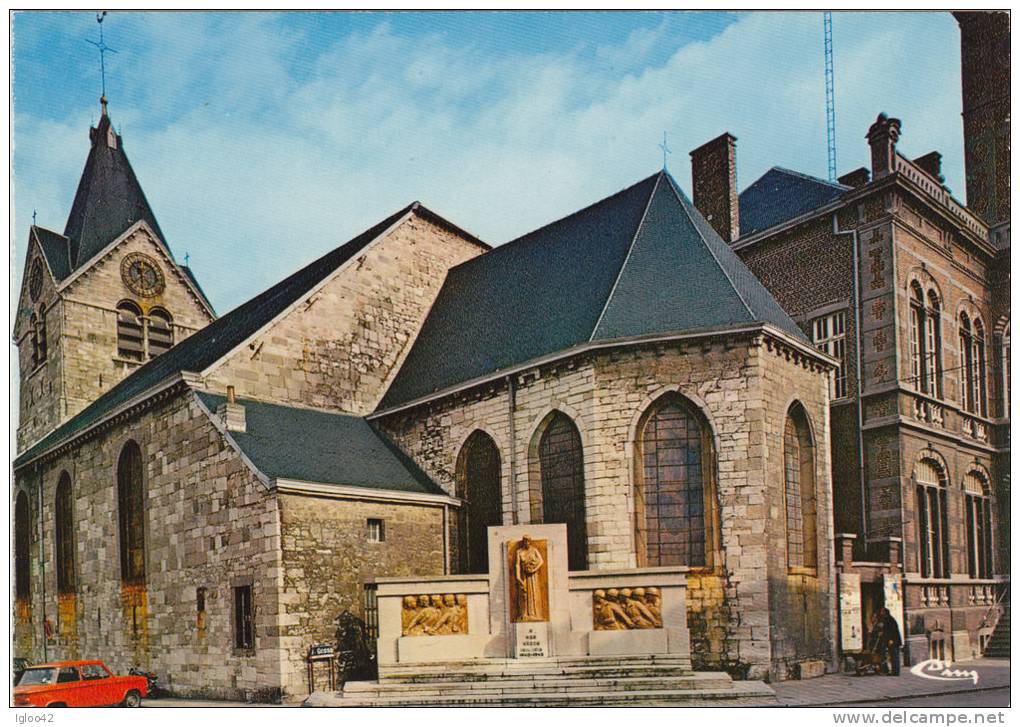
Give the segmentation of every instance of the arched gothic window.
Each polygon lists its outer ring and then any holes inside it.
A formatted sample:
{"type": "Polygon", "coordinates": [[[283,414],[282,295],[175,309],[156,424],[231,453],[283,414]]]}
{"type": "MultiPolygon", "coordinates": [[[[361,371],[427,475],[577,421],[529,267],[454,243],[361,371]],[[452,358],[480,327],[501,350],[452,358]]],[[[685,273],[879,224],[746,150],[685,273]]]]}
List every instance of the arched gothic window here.
{"type": "Polygon", "coordinates": [[[168,312],[160,308],[155,308],[150,311],[147,330],[148,338],[148,356],[153,358],[169,350],[173,345],[173,329],[172,318],[168,312]]]}
{"type": "Polygon", "coordinates": [[[923,458],[915,465],[913,475],[916,491],[919,555],[921,577],[928,578],[945,578],[949,576],[948,517],[944,473],[940,464],[935,459],[923,458]]]}
{"type": "Polygon", "coordinates": [[[29,601],[31,597],[30,551],[31,543],[31,515],[28,496],[26,492],[22,491],[17,494],[15,510],[15,559],[16,581],[16,598],[20,601],[29,601]]]}
{"type": "Polygon", "coordinates": [[[934,291],[928,291],[927,300],[920,285],[916,281],[911,284],[910,305],[910,355],[912,380],[915,388],[931,396],[938,397],[942,396],[941,325],[941,305],[938,297],[934,291]]]}
{"type": "Polygon", "coordinates": [[[972,321],[965,313],[961,313],[959,325],[960,337],[960,362],[961,402],[964,410],[974,414],[985,416],[987,412],[987,388],[985,371],[986,367],[984,329],[980,319],[976,318],[972,321]]]}
{"type": "Polygon", "coordinates": [[[561,412],[556,412],[547,425],[540,439],[538,449],[542,491],[542,523],[565,523],[567,527],[568,549],[568,566],[570,570],[587,570],[587,543],[583,454],[579,432],[571,419],[561,412]]]}
{"type": "Polygon", "coordinates": [[[66,471],[61,474],[57,487],[55,501],[55,514],[56,522],[55,535],[56,557],[56,571],[58,592],[62,594],[74,593],[76,589],[75,536],[75,528],[73,512],[73,494],[70,476],[66,471]]]}
{"type": "Polygon", "coordinates": [[[925,313],[925,384],[924,391],[932,397],[941,397],[942,393],[941,328],[940,324],[941,316],[941,310],[940,301],[933,291],[928,292],[928,307],[925,313]]]}
{"type": "Polygon", "coordinates": [[[488,527],[502,524],[501,464],[498,449],[491,437],[477,429],[465,443],[458,457],[457,470],[457,494],[465,503],[460,512],[458,533],[459,544],[460,573],[487,573],[489,569],[488,556],[488,527]]]}
{"type": "Polygon", "coordinates": [[[999,353],[1001,397],[1001,416],[1008,418],[1010,415],[1011,387],[1011,382],[1010,363],[1011,359],[1010,344],[1010,324],[1007,322],[1002,332],[999,344],[999,353]]]}
{"type": "Polygon", "coordinates": [[[117,473],[118,489],[121,570],[123,582],[129,584],[140,584],[145,582],[144,519],[143,463],[140,448],[134,441],[129,441],[124,447],[120,456],[117,473]]]}
{"type": "Polygon", "coordinates": [[[784,463],[788,567],[793,568],[817,568],[817,536],[816,521],[817,515],[814,448],[812,442],[806,413],[801,405],[795,403],[787,416],[784,434],[784,463]]]}
{"type": "Polygon", "coordinates": [[[714,466],[711,438],[701,415],[687,400],[676,394],[667,394],[652,404],[639,427],[637,445],[635,503],[636,548],[640,566],[677,565],[703,567],[712,565],[714,502],[711,483],[714,466]]]}
{"type": "Polygon", "coordinates": [[[975,396],[973,412],[983,416],[987,416],[987,387],[986,372],[985,336],[983,324],[980,319],[975,318],[973,322],[974,330],[972,359],[973,365],[972,375],[974,382],[973,387],[975,396]]]}
{"type": "Polygon", "coordinates": [[[123,301],[118,306],[117,340],[118,356],[125,359],[140,361],[144,360],[144,333],[140,310],[137,305],[129,301],[123,301]]]}
{"type": "Polygon", "coordinates": [[[968,575],[972,578],[992,578],[992,538],[990,489],[984,474],[978,471],[970,471],[964,478],[966,521],[966,541],[968,561],[968,575]]]}

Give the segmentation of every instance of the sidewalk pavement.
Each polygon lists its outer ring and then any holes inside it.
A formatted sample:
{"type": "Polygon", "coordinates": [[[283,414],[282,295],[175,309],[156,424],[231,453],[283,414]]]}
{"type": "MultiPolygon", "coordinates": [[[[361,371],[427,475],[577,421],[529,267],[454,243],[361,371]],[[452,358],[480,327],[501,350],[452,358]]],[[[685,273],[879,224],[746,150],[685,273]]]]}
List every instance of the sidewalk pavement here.
{"type": "MultiPolygon", "coordinates": [[[[816,707],[836,705],[871,704],[882,701],[961,693],[971,693],[1003,688],[1010,686],[1010,662],[1006,659],[982,659],[952,664],[953,669],[978,672],[977,685],[970,681],[941,681],[913,675],[908,667],[904,667],[898,677],[884,676],[857,676],[845,674],[828,674],[814,679],[786,681],[773,685],[777,701],[759,702],[759,706],[804,707],[816,707]]],[[[238,702],[174,699],[143,700],[143,707],[186,708],[206,707],[298,707],[301,702],[293,702],[282,705],[250,704],[238,702]]],[[[753,706],[750,702],[741,701],[740,706],[753,706]]],[[[737,706],[721,702],[720,706],[737,706]]]]}
{"type": "Polygon", "coordinates": [[[1010,686],[1010,663],[1008,659],[982,659],[973,661],[954,663],[952,669],[978,672],[978,681],[975,685],[972,680],[942,681],[923,677],[912,674],[909,667],[903,667],[899,676],[857,676],[845,674],[828,674],[814,679],[785,681],[773,685],[780,706],[810,706],[851,705],[855,703],[871,703],[889,700],[968,692],[976,692],[1010,686]]]}

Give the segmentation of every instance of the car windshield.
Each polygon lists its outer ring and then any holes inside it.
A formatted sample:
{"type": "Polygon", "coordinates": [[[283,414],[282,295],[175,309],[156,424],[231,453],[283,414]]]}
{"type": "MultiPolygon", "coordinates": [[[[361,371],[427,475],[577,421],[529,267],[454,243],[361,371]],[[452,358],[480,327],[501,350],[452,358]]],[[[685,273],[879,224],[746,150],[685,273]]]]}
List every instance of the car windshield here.
{"type": "Polygon", "coordinates": [[[19,686],[46,685],[55,683],[56,679],[56,669],[52,668],[29,668],[24,673],[19,681],[19,686]]]}

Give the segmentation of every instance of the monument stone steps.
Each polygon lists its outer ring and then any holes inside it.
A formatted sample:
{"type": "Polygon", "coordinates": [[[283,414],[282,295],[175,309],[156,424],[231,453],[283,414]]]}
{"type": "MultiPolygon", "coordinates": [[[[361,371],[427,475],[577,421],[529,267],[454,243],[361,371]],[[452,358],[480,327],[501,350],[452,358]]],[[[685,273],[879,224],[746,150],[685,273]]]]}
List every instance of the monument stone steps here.
{"type": "Polygon", "coordinates": [[[762,682],[734,682],[725,688],[683,689],[644,689],[624,690],[590,687],[575,681],[571,689],[564,691],[553,691],[530,689],[525,692],[496,691],[492,693],[476,693],[447,689],[439,694],[400,693],[398,687],[407,685],[392,685],[390,693],[383,695],[360,696],[343,693],[315,693],[304,702],[305,706],[340,707],[398,707],[423,706],[446,707],[450,706],[559,707],[642,705],[717,705],[721,702],[739,702],[772,703],[775,699],[775,693],[762,682]]]}
{"type": "Polygon", "coordinates": [[[551,678],[539,676],[529,678],[507,679],[495,679],[459,682],[454,681],[440,682],[402,683],[398,685],[390,682],[358,682],[346,684],[344,691],[344,697],[384,696],[395,693],[422,695],[439,695],[451,692],[465,692],[473,694],[500,693],[564,692],[588,689],[622,691],[642,690],[727,689],[732,688],[732,681],[725,675],[707,673],[703,675],[669,676],[641,676],[587,679],[575,676],[571,678],[551,678]]]}
{"type": "Polygon", "coordinates": [[[676,676],[693,674],[689,658],[664,655],[649,655],[635,658],[617,657],[600,659],[586,658],[552,658],[540,661],[500,660],[449,662],[441,665],[405,663],[389,667],[379,666],[379,681],[419,682],[488,680],[531,675],[538,677],[616,678],[636,676],[643,674],[676,676]]]}

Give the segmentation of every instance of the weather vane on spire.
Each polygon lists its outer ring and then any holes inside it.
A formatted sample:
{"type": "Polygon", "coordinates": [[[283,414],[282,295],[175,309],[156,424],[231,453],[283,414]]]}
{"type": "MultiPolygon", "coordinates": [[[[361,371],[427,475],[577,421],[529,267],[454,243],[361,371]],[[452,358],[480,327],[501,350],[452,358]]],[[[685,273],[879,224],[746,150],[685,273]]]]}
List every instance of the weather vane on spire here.
{"type": "Polygon", "coordinates": [[[663,133],[663,142],[657,146],[663,151],[663,163],[662,167],[663,171],[667,171],[667,158],[672,152],[667,143],[667,136],[665,130],[663,133]]]}
{"type": "Polygon", "coordinates": [[[86,39],[87,42],[97,47],[100,53],[101,62],[102,98],[101,100],[105,110],[106,100],[105,77],[105,52],[117,53],[117,51],[106,45],[104,41],[103,30],[102,24],[108,12],[104,11],[101,13],[97,13],[96,18],[99,28],[99,33],[100,37],[98,42],[86,39]]]}

